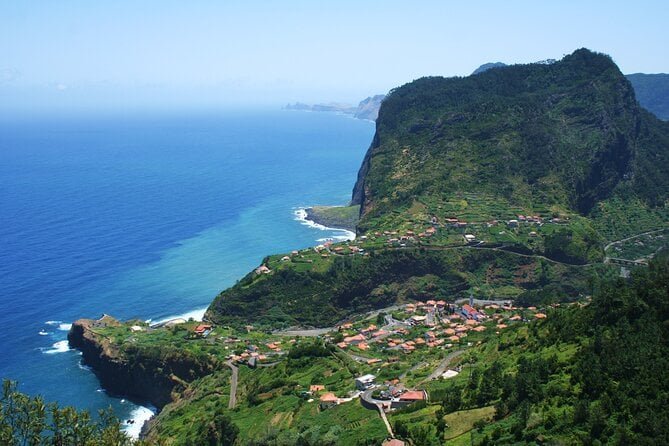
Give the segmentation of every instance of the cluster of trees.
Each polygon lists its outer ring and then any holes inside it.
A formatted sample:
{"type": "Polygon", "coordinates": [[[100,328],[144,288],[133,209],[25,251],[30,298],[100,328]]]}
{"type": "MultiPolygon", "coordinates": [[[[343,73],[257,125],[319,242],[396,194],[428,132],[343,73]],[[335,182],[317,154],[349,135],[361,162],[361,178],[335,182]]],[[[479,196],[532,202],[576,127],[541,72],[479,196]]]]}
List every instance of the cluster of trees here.
{"type": "Polygon", "coordinates": [[[60,407],[55,403],[46,404],[41,397],[31,397],[18,391],[16,383],[5,379],[0,398],[0,444],[8,446],[39,446],[43,445],[68,446],[129,446],[133,444],[130,438],[122,432],[120,422],[113,414],[111,410],[101,411],[98,418],[94,418],[86,411],[79,411],[72,407],[60,407]]]}
{"type": "MultiPolygon", "coordinates": [[[[250,322],[270,326],[330,326],[350,315],[385,307],[400,301],[437,299],[465,294],[475,280],[469,280],[474,275],[480,281],[485,275],[485,268],[493,263],[498,268],[512,272],[532,261],[512,254],[485,250],[436,251],[419,249],[371,251],[371,256],[337,257],[325,272],[298,271],[291,269],[284,269],[251,282],[243,281],[220,294],[212,305],[209,315],[218,324],[244,326],[250,322]],[[461,271],[469,272],[469,277],[461,271]]],[[[583,270],[562,268],[558,265],[547,263],[542,265],[542,274],[522,285],[540,294],[545,287],[553,287],[557,296],[573,295],[575,289],[585,289],[587,281],[583,270]]],[[[493,279],[486,278],[492,286],[515,286],[513,274],[503,274],[493,279]]]]}
{"type": "Polygon", "coordinates": [[[481,420],[475,427],[474,444],[514,444],[553,440],[559,442],[589,445],[646,445],[669,444],[669,412],[665,409],[669,398],[669,255],[664,254],[657,257],[648,268],[636,271],[631,280],[609,279],[596,285],[596,291],[589,305],[564,308],[553,310],[548,319],[528,325],[526,332],[522,331],[497,344],[495,359],[467,365],[464,369],[467,379],[430,392],[430,403],[440,405],[433,418],[418,420],[414,423],[398,422],[394,428],[404,438],[416,440],[431,435],[438,439],[446,430],[444,415],[455,411],[494,406],[494,420],[488,423],[481,420]]]}

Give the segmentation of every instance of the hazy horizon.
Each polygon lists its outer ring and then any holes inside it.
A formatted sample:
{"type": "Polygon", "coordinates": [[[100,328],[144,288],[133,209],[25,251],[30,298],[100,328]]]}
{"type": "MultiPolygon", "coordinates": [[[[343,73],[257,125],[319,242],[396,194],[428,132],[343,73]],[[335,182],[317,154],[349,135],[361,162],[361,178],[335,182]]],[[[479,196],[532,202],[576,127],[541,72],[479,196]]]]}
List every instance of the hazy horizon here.
{"type": "Polygon", "coordinates": [[[336,101],[354,103],[370,95],[379,94],[420,77],[430,75],[465,76],[486,62],[527,63],[550,58],[558,59],[582,47],[611,55],[624,73],[652,73],[669,71],[664,55],[664,23],[669,7],[661,1],[580,3],[568,1],[553,6],[520,0],[502,5],[484,1],[472,6],[425,0],[408,6],[398,1],[315,3],[300,1],[267,4],[236,2],[203,2],[196,4],[150,1],[137,4],[125,0],[105,5],[78,0],[67,2],[4,2],[0,8],[0,110],[28,112],[57,109],[109,109],[205,107],[278,106],[291,102],[323,102],[336,101]]]}

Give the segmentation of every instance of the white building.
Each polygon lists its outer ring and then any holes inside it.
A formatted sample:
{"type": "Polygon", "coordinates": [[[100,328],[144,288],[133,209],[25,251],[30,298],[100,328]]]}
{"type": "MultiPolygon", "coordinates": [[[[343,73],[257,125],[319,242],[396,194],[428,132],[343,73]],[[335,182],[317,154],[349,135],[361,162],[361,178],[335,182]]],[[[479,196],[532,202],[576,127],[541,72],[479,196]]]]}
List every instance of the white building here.
{"type": "Polygon", "coordinates": [[[359,390],[363,391],[368,389],[374,385],[374,381],[376,377],[376,376],[371,374],[367,374],[359,377],[355,379],[356,386],[359,390]]]}

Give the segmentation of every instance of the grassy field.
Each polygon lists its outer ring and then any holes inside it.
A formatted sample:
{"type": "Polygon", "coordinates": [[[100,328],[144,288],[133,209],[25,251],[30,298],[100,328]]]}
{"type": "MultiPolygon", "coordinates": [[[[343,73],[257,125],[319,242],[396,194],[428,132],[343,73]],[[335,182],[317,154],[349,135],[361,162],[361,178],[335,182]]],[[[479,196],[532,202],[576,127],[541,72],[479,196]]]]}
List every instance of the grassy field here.
{"type": "MultiPolygon", "coordinates": [[[[447,414],[444,418],[448,426],[449,426],[445,432],[445,439],[450,440],[456,439],[464,434],[469,432],[474,426],[474,423],[479,420],[491,420],[494,413],[494,409],[491,405],[487,407],[460,411],[447,414]]],[[[445,444],[451,444],[449,441],[445,444]]],[[[453,444],[458,444],[457,442],[453,444]]]]}

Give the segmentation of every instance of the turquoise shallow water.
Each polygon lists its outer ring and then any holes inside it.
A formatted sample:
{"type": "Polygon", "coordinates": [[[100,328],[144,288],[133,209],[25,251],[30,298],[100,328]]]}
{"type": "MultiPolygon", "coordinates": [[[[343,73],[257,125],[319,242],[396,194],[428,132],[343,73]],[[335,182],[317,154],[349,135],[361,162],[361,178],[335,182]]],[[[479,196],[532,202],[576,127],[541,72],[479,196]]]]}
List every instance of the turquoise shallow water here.
{"type": "Polygon", "coordinates": [[[81,366],[78,353],[67,349],[65,341],[68,324],[80,317],[96,317],[105,312],[121,318],[135,317],[157,320],[205,307],[220,290],[233,284],[261,261],[265,255],[313,245],[318,239],[346,235],[342,232],[314,229],[296,220],[295,209],[314,204],[343,204],[348,201],[358,168],[374,132],[374,124],[333,114],[278,111],[210,111],[153,115],[43,117],[0,120],[0,326],[0,376],[18,380],[23,391],[95,411],[111,404],[122,418],[137,417],[137,405],[102,393],[93,374],[81,366]]]}

